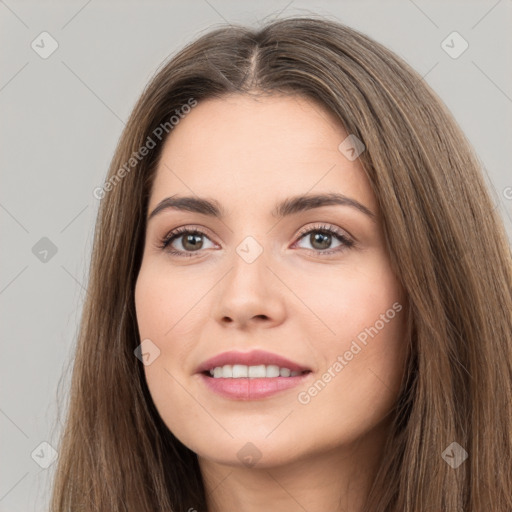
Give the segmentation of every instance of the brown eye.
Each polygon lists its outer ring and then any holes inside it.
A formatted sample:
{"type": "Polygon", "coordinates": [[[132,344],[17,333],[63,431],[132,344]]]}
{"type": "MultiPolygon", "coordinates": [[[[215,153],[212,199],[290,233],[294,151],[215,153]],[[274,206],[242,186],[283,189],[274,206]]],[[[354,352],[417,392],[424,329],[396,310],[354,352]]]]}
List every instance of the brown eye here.
{"type": "Polygon", "coordinates": [[[355,245],[354,241],[348,238],[344,233],[333,227],[322,225],[323,226],[313,227],[306,231],[301,233],[299,240],[306,239],[309,243],[312,251],[316,252],[319,254],[330,254],[340,252],[355,245]],[[337,246],[331,250],[333,239],[339,242],[337,246]]]}
{"type": "MultiPolygon", "coordinates": [[[[311,247],[306,249],[320,255],[327,255],[340,252],[354,246],[355,242],[347,237],[340,229],[326,225],[321,225],[303,231],[299,236],[299,241],[304,239],[308,241],[311,247]],[[337,241],[339,243],[332,249],[333,241],[337,241]]],[[[192,229],[191,228],[181,227],[169,233],[164,239],[160,241],[160,248],[173,255],[189,257],[201,252],[205,244],[205,240],[211,241],[207,235],[202,231],[196,228],[192,229]]]]}
{"type": "Polygon", "coordinates": [[[167,235],[160,243],[160,248],[174,255],[181,256],[193,256],[195,252],[200,252],[200,250],[204,248],[204,239],[210,240],[205,233],[197,229],[178,228],[167,235]]]}
{"type": "Polygon", "coordinates": [[[185,235],[181,235],[182,241],[182,245],[186,250],[190,250],[194,251],[202,248],[203,242],[200,238],[204,235],[198,234],[189,234],[185,235]]]}
{"type": "Polygon", "coordinates": [[[332,242],[332,235],[319,232],[309,235],[309,240],[313,248],[317,249],[322,250],[328,249],[332,242]]]}

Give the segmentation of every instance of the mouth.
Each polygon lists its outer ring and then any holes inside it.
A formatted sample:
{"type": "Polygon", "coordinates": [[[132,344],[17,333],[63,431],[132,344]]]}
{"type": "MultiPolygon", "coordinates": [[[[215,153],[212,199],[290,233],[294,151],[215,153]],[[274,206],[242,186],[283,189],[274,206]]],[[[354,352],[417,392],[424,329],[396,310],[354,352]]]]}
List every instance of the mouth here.
{"type": "Polygon", "coordinates": [[[254,365],[250,366],[239,364],[229,365],[217,366],[201,373],[204,375],[215,379],[222,378],[227,378],[238,379],[247,378],[251,379],[260,378],[288,378],[310,373],[310,370],[296,371],[286,367],[281,367],[277,365],[254,365]]]}
{"type": "Polygon", "coordinates": [[[254,351],[245,353],[232,351],[224,353],[207,360],[198,368],[196,373],[200,374],[201,379],[209,390],[226,398],[238,400],[254,400],[268,397],[278,392],[286,390],[303,383],[307,376],[313,373],[311,369],[278,355],[262,351],[254,351]]]}

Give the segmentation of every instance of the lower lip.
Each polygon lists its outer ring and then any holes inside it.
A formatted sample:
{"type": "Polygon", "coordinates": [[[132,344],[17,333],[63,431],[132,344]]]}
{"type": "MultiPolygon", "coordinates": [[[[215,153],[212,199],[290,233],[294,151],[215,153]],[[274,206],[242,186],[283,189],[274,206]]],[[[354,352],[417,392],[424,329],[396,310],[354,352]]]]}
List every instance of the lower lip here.
{"type": "Polygon", "coordinates": [[[258,378],[216,378],[210,377],[204,374],[200,374],[201,379],[210,390],[222,396],[233,399],[242,400],[254,400],[268,397],[280,392],[300,385],[312,372],[307,373],[292,377],[258,378]]]}

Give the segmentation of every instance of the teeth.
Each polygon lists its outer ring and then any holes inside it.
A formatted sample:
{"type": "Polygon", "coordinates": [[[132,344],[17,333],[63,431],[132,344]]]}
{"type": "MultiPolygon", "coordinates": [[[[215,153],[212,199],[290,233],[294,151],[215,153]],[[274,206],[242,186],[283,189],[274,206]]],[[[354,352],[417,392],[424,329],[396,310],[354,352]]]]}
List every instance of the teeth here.
{"type": "Polygon", "coordinates": [[[223,375],[223,368],[221,367],[216,367],[214,370],[214,375],[212,375],[216,378],[222,377],[223,375]]]}
{"type": "Polygon", "coordinates": [[[265,377],[279,377],[280,375],[280,370],[279,366],[275,365],[269,365],[265,367],[263,364],[263,367],[265,371],[265,377]]]}
{"type": "Polygon", "coordinates": [[[304,372],[296,371],[292,371],[287,368],[281,368],[276,365],[259,365],[251,366],[235,364],[236,365],[227,365],[216,367],[210,370],[210,375],[215,378],[268,378],[297,376],[302,374],[304,372]]]}
{"type": "MultiPolygon", "coordinates": [[[[243,365],[233,365],[232,374],[232,378],[237,378],[248,377],[248,367],[243,365]]],[[[220,371],[222,372],[222,376],[224,376],[223,367],[219,367],[220,371]]]]}
{"type": "Polygon", "coordinates": [[[248,369],[248,374],[249,378],[265,378],[266,376],[266,369],[265,365],[259,365],[257,366],[249,366],[248,369]]]}

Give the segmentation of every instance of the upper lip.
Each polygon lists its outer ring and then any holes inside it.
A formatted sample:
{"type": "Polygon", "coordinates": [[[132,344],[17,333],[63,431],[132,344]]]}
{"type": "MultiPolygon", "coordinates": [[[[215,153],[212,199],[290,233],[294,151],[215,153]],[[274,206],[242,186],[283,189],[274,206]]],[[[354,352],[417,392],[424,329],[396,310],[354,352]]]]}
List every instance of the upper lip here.
{"type": "Polygon", "coordinates": [[[276,365],[282,368],[287,368],[293,371],[310,371],[310,369],[298,363],[292,361],[282,356],[262,350],[253,350],[249,352],[230,351],[219,354],[207,360],[200,364],[196,371],[198,373],[207,372],[216,367],[221,367],[225,365],[232,365],[237,364],[250,366],[263,365],[276,365]]]}

